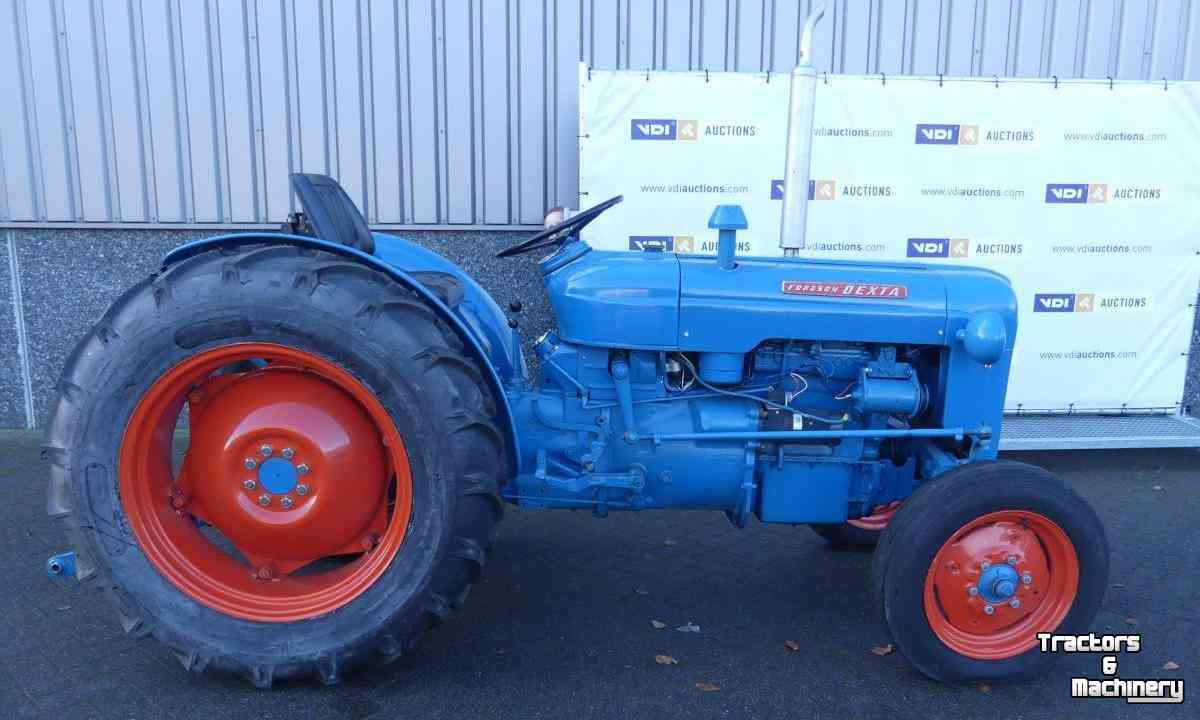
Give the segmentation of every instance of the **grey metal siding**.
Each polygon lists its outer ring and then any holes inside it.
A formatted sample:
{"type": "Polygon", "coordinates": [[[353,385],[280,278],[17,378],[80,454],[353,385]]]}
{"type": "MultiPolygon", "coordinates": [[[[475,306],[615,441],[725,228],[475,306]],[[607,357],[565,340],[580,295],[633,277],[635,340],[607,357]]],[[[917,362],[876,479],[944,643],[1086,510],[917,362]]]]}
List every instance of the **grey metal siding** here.
{"type": "MultiPolygon", "coordinates": [[[[300,169],[337,175],[375,225],[496,226],[537,223],[547,206],[577,203],[577,63],[599,68],[784,72],[795,64],[799,29],[812,3],[806,0],[0,0],[0,93],[9,105],[0,114],[0,225],[52,222],[120,224],[215,223],[228,225],[278,222],[295,206],[285,176],[300,169]]],[[[1200,3],[1193,0],[836,0],[815,41],[817,65],[832,73],[1180,79],[1200,78],[1200,3]]]]}

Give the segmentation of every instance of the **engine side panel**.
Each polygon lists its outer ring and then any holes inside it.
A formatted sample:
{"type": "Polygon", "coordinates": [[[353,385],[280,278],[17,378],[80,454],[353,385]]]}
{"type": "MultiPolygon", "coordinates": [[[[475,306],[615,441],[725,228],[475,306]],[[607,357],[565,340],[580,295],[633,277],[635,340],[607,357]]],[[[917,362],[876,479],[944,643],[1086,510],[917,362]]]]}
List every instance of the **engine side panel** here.
{"type": "Polygon", "coordinates": [[[941,274],[922,265],[877,265],[750,258],[739,258],[734,270],[721,270],[711,258],[679,256],[681,283],[678,347],[684,350],[720,350],[724,352],[747,352],[771,337],[800,337],[813,340],[940,344],[945,343],[946,317],[946,292],[941,274]]]}

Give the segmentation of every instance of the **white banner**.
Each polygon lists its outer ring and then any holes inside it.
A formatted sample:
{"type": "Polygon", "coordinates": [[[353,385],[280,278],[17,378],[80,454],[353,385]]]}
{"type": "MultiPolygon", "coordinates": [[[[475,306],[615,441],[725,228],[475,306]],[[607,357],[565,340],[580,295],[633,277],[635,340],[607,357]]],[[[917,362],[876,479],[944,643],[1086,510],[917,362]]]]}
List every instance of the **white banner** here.
{"type": "MultiPolygon", "coordinates": [[[[1019,301],[1019,333],[1006,409],[1010,411],[1176,408],[1181,400],[1200,272],[1200,83],[1131,83],[829,76],[818,82],[806,257],[975,264],[1009,276],[1019,301]]],[[[595,248],[715,253],[716,234],[706,223],[716,204],[740,203],[750,227],[740,233],[739,255],[778,255],[788,88],[788,76],[736,73],[658,73],[581,70],[580,207],[623,193],[626,201],[588,226],[583,237],[595,248]]]]}

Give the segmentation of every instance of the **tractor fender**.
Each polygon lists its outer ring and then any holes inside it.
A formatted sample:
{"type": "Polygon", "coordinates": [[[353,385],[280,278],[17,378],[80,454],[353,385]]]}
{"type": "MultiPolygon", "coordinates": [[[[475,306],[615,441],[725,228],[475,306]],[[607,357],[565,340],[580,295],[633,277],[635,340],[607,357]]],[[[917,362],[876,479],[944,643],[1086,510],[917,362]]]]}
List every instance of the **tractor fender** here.
{"type": "MultiPolygon", "coordinates": [[[[474,311],[474,302],[451,309],[437,293],[412,274],[387,261],[352,247],[312,237],[284,233],[262,232],[245,232],[219,235],[190,242],[173,249],[163,257],[163,268],[200,253],[219,248],[265,242],[288,244],[329,252],[353,259],[382,273],[416,293],[459,335],[494,396],[501,427],[504,431],[509,459],[509,471],[514,475],[520,471],[520,456],[516,427],[506,391],[506,385],[518,385],[526,381],[525,365],[513,332],[502,333],[491,314],[474,311]]],[[[429,260],[417,266],[418,271],[447,272],[464,284],[464,293],[475,296],[479,293],[492,305],[496,305],[476,283],[450,262],[431,252],[389,235],[387,239],[417,247],[424,253],[438,258],[446,264],[444,268],[434,267],[429,260]]],[[[397,261],[404,256],[396,254],[397,261]]]]}

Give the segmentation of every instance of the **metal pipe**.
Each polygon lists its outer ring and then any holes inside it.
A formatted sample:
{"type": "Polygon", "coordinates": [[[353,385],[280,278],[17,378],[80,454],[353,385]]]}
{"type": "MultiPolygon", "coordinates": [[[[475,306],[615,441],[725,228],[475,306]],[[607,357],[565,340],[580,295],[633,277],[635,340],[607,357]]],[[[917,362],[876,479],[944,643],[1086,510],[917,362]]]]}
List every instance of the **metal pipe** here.
{"type": "Polygon", "coordinates": [[[805,23],[800,43],[800,64],[792,71],[789,92],[788,127],[785,157],[784,189],[779,242],[785,256],[796,256],[805,245],[812,139],[815,111],[816,71],[811,62],[812,36],[816,25],[825,12],[827,6],[822,1],[812,11],[805,23]]]}
{"type": "Polygon", "coordinates": [[[984,425],[970,430],[961,427],[937,429],[931,428],[922,428],[901,430],[895,429],[828,430],[816,431],[738,431],[655,434],[648,437],[656,443],[671,441],[738,440],[813,440],[859,438],[929,438],[952,437],[959,440],[966,436],[991,437],[991,430],[984,425]]]}

